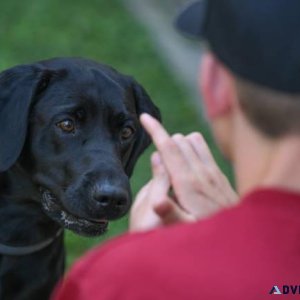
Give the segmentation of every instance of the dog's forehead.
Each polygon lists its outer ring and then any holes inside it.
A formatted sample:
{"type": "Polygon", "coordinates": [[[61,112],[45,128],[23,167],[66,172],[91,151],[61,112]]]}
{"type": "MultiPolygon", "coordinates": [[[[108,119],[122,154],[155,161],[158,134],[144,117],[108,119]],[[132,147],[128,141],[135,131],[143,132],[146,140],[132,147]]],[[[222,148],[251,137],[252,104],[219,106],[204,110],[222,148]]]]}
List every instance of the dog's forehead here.
{"type": "Polygon", "coordinates": [[[67,64],[62,67],[66,70],[66,76],[61,80],[56,80],[54,84],[46,91],[45,96],[47,100],[46,106],[50,105],[53,109],[70,105],[80,105],[87,106],[95,110],[109,110],[135,113],[135,105],[132,90],[126,76],[118,73],[108,67],[94,63],[85,63],[80,60],[80,64],[67,64]]]}

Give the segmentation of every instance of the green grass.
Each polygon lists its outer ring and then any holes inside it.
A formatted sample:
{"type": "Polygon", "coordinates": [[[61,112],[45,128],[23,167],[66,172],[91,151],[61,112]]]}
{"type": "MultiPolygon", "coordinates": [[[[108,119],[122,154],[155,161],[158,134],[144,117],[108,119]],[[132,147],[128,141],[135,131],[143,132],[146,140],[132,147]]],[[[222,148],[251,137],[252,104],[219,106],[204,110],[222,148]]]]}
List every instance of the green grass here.
{"type": "MultiPolygon", "coordinates": [[[[88,1],[74,0],[29,0],[25,1],[11,0],[1,2],[0,7],[0,68],[4,69],[17,64],[30,62],[47,58],[61,56],[78,56],[90,58],[110,64],[121,71],[134,76],[138,81],[142,83],[161,110],[165,125],[170,132],[181,132],[186,133],[197,130],[201,131],[207,139],[221,167],[228,172],[229,168],[215,149],[205,121],[200,119],[195,110],[185,98],[187,93],[181,85],[172,77],[155,51],[147,33],[126,11],[118,0],[92,0],[88,1]]],[[[127,227],[127,217],[121,220],[111,223],[109,231],[105,236],[93,239],[83,238],[67,232],[66,237],[68,257],[67,261],[68,265],[77,257],[96,244],[100,243],[106,239],[124,232],[127,227]]],[[[149,156],[153,148],[151,148],[143,155],[138,164],[131,182],[134,194],[142,187],[150,177],[149,156]]]]}

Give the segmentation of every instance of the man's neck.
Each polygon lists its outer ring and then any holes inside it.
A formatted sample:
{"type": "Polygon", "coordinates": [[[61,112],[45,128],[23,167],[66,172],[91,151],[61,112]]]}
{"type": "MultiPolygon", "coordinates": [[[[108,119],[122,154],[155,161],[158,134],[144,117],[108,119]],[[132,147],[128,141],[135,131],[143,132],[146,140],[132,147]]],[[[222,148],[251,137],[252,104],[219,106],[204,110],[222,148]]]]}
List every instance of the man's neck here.
{"type": "Polygon", "coordinates": [[[269,139],[264,136],[259,134],[253,129],[249,127],[247,128],[240,126],[236,133],[235,131],[233,160],[237,183],[238,192],[241,196],[250,191],[259,187],[276,187],[295,191],[300,193],[300,136],[293,136],[277,139],[269,139]]]}
{"type": "Polygon", "coordinates": [[[265,175],[263,183],[264,186],[275,186],[295,191],[300,193],[300,166],[299,162],[300,156],[300,136],[291,136],[285,138],[278,142],[276,147],[273,152],[272,159],[271,163],[268,168],[268,171],[265,175]]]}

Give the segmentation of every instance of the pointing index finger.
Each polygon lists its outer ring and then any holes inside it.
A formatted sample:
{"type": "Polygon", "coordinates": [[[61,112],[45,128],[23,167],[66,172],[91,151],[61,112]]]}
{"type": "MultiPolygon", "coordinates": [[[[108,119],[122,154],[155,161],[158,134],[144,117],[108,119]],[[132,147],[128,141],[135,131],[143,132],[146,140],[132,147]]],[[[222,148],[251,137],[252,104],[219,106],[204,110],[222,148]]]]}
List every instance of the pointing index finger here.
{"type": "Polygon", "coordinates": [[[142,124],[146,131],[148,132],[161,155],[167,169],[170,174],[171,179],[174,179],[174,177],[181,175],[185,172],[188,172],[187,166],[188,166],[184,156],[177,145],[173,140],[168,133],[160,123],[154,118],[147,114],[142,114],[140,118],[142,124]]]}
{"type": "Polygon", "coordinates": [[[169,134],[168,133],[158,121],[149,115],[145,113],[141,115],[140,120],[143,126],[151,137],[155,145],[157,146],[158,150],[162,150],[158,148],[164,141],[170,138],[169,134]]]}

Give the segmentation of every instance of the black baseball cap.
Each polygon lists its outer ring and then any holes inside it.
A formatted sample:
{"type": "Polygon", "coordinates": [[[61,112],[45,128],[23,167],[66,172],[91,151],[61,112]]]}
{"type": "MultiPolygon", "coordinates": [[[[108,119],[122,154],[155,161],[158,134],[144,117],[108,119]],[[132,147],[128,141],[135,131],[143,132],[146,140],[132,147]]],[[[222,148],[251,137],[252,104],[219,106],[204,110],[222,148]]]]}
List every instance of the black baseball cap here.
{"type": "Polygon", "coordinates": [[[211,50],[216,56],[221,61],[235,74],[254,83],[283,92],[292,93],[300,93],[300,0],[200,0],[186,6],[176,19],[176,27],[181,31],[190,36],[207,40],[211,50]]]}

